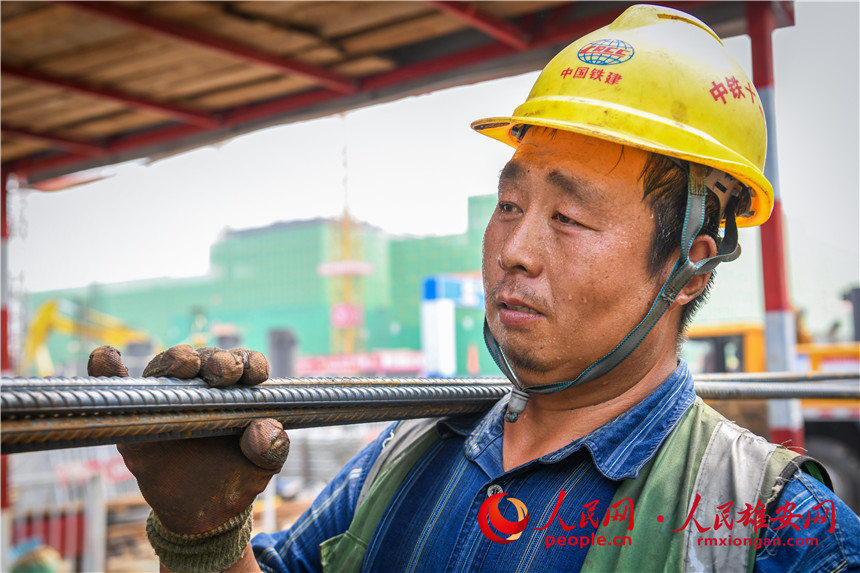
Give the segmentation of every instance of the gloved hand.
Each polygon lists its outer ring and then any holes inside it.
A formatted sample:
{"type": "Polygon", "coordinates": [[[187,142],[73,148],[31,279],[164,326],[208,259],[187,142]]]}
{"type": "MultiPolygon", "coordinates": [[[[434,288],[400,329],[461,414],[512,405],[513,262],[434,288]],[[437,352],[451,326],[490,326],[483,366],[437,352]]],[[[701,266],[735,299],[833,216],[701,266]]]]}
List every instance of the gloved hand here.
{"type": "MultiPolygon", "coordinates": [[[[228,530],[244,518],[250,525],[250,517],[243,517],[258,494],[263,491],[273,475],[280,471],[289,451],[289,440],[280,423],[273,419],[260,419],[250,423],[242,435],[152,442],[117,446],[128,468],[137,480],[144,498],[153,510],[158,522],[151,520],[147,527],[151,541],[165,566],[181,570],[179,565],[165,562],[150,529],[163,526],[162,536],[182,545],[185,538],[192,539],[206,538],[210,531],[217,537],[226,526],[228,530]]],[[[268,379],[268,362],[261,353],[243,349],[227,351],[215,348],[195,349],[188,345],[177,345],[154,357],[144,370],[144,377],[202,378],[211,386],[223,387],[233,384],[258,384],[268,379]]],[[[92,352],[88,362],[89,376],[128,376],[117,349],[103,345],[92,352]]]]}

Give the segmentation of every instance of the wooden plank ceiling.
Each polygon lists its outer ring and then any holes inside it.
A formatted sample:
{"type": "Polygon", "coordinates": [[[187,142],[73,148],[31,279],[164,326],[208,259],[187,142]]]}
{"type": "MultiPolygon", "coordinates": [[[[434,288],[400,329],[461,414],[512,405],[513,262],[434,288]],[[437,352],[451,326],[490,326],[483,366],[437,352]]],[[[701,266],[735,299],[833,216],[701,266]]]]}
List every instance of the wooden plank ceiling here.
{"type": "MultiPolygon", "coordinates": [[[[0,6],[2,24],[2,78],[0,106],[2,113],[2,161],[5,169],[33,175],[43,171],[53,176],[158,150],[162,152],[238,133],[252,125],[289,121],[293,114],[327,102],[345,109],[372,102],[378,93],[406,84],[412,92],[421,91],[421,79],[431,80],[454,69],[565,44],[590,28],[610,22],[627,4],[498,1],[488,2],[224,2],[38,2],[4,1],[0,6]]],[[[711,9],[713,24],[737,27],[739,9],[711,9]]],[[[691,6],[724,4],[696,2],[691,6]]]]}

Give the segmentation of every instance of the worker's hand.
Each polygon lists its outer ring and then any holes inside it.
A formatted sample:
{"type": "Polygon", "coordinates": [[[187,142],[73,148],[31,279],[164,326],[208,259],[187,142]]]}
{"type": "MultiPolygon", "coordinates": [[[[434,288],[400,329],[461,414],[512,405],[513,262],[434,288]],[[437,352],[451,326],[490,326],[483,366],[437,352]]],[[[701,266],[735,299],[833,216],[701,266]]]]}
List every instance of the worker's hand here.
{"type": "MultiPolygon", "coordinates": [[[[280,471],[289,451],[289,440],[280,423],[272,419],[259,419],[249,424],[242,436],[231,436],[150,442],[117,446],[127,466],[137,480],[143,495],[163,525],[169,530],[179,534],[201,533],[215,528],[246,509],[266,486],[273,475],[280,471]]],[[[268,362],[261,353],[242,349],[227,351],[215,348],[194,349],[186,344],[171,348],[152,359],[143,372],[146,377],[202,378],[212,386],[227,386],[233,384],[258,384],[268,379],[268,362]]],[[[89,376],[129,376],[117,350],[107,345],[93,350],[88,363],[89,376]]]]}

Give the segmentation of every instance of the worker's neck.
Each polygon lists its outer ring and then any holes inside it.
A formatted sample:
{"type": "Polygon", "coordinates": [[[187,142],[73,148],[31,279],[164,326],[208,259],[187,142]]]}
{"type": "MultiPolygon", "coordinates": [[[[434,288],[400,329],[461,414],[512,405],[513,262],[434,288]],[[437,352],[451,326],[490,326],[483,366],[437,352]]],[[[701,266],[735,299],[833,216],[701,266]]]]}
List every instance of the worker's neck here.
{"type": "Polygon", "coordinates": [[[666,380],[677,367],[677,356],[675,352],[664,352],[649,359],[633,355],[603,377],[583,385],[552,394],[531,394],[527,405],[516,423],[505,423],[503,439],[503,464],[505,471],[509,470],[554,451],[589,433],[638,404],[666,380]]]}

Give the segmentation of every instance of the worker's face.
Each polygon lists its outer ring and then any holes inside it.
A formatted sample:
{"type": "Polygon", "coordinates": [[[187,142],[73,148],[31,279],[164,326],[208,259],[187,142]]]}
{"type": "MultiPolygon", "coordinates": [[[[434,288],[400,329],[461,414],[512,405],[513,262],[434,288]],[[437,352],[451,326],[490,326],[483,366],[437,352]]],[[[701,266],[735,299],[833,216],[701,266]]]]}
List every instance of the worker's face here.
{"type": "Polygon", "coordinates": [[[573,379],[587,366],[614,348],[643,317],[663,283],[646,271],[654,223],[649,207],[644,201],[640,175],[648,156],[646,152],[563,131],[530,129],[500,177],[498,203],[485,232],[483,251],[483,277],[486,296],[486,315],[490,329],[522,382],[527,385],[573,379]]]}

